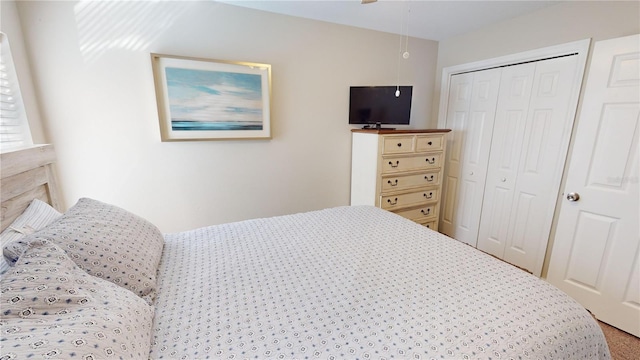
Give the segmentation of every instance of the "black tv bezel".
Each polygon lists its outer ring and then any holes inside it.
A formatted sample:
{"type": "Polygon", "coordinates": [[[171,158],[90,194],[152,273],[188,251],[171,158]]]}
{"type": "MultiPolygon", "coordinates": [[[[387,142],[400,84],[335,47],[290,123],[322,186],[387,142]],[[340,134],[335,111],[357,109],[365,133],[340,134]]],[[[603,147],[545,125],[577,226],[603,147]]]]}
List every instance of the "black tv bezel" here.
{"type": "Polygon", "coordinates": [[[412,100],[413,90],[413,85],[394,85],[390,86],[350,86],[349,107],[349,125],[364,125],[364,128],[372,128],[381,129],[383,125],[410,125],[411,117],[412,100]],[[354,98],[353,91],[355,89],[367,89],[385,91],[395,98],[395,93],[399,87],[401,97],[406,96],[409,92],[408,113],[406,117],[406,121],[404,121],[405,117],[403,115],[402,121],[397,121],[391,120],[387,117],[381,121],[363,121],[357,120],[357,116],[355,114],[353,99],[354,98]]]}

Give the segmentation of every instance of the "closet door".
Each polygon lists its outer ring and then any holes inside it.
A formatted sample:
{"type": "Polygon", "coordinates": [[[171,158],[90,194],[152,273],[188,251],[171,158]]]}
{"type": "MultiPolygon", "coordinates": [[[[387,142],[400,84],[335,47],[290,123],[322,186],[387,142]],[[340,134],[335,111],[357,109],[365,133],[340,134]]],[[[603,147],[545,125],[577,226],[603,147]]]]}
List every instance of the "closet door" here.
{"type": "Polygon", "coordinates": [[[536,63],[529,63],[504,68],[501,79],[500,90],[494,126],[485,192],[478,238],[478,248],[499,258],[503,258],[509,233],[509,225],[511,218],[511,210],[517,178],[518,169],[531,97],[531,91],[533,87],[536,63]]]}
{"type": "Polygon", "coordinates": [[[540,277],[555,210],[575,116],[579,87],[576,83],[575,79],[583,73],[577,70],[578,56],[569,56],[561,58],[536,63],[536,78],[534,84],[517,178],[514,202],[512,206],[511,213],[514,218],[510,223],[509,236],[506,246],[504,260],[528,270],[540,277]]]}
{"type": "Polygon", "coordinates": [[[574,86],[576,77],[577,55],[558,58],[505,68],[503,78],[509,74],[503,84],[496,117],[478,241],[478,248],[540,276],[547,244],[574,119],[571,106],[576,106],[571,100],[575,92],[574,86]]]}
{"type": "Polygon", "coordinates": [[[501,68],[452,76],[447,114],[447,128],[452,129],[452,134],[448,137],[447,158],[443,188],[445,195],[443,214],[439,227],[440,231],[460,241],[476,246],[489,154],[499,87],[501,68]]]}

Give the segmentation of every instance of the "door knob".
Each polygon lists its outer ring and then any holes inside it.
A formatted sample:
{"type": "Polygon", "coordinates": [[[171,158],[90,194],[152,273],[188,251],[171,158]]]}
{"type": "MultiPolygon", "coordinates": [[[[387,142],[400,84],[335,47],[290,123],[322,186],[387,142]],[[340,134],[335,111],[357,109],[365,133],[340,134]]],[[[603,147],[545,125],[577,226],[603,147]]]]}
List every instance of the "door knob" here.
{"type": "Polygon", "coordinates": [[[566,195],[568,196],[566,197],[568,201],[575,202],[579,200],[580,199],[580,195],[578,193],[572,192],[566,195]]]}

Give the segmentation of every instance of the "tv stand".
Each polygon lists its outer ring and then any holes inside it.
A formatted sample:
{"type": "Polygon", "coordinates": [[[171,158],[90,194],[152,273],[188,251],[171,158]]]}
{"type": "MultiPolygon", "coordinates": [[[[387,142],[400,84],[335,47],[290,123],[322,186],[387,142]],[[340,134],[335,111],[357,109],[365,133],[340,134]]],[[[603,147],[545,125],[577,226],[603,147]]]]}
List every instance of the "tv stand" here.
{"type": "Polygon", "coordinates": [[[379,123],[375,123],[377,124],[364,125],[362,129],[367,129],[384,130],[396,130],[396,128],[389,128],[381,127],[381,124],[379,123]]]}

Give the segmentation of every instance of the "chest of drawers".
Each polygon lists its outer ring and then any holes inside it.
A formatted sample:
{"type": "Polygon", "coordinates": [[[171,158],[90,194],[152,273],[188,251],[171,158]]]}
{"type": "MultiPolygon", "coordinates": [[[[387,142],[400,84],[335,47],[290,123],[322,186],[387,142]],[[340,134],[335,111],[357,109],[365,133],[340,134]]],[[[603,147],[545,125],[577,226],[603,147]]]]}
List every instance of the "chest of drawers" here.
{"type": "Polygon", "coordinates": [[[376,130],[354,129],[352,133],[351,198],[351,205],[372,205],[395,213],[431,228],[437,231],[440,203],[442,173],[446,143],[446,134],[451,130],[445,129],[403,130],[376,130]]]}

